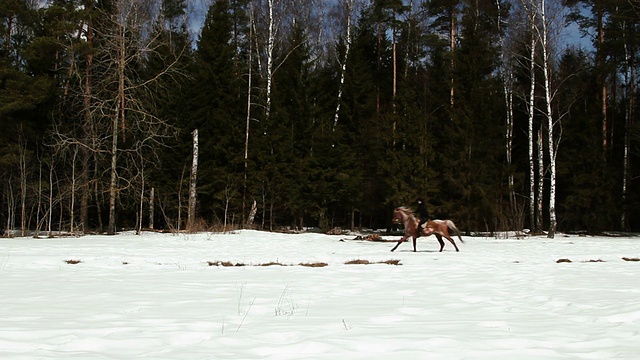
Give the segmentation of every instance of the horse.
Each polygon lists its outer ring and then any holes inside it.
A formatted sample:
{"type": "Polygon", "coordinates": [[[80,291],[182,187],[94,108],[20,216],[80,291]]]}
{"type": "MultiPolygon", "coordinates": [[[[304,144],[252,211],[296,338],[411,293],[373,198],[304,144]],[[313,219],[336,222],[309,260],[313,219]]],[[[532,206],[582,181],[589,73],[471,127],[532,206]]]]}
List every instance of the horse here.
{"type": "MultiPolygon", "coordinates": [[[[449,233],[449,229],[453,230],[463,244],[460,232],[452,220],[430,220],[425,223],[421,229],[421,235],[428,236],[435,234],[440,246],[440,252],[442,252],[444,248],[444,242],[441,237],[445,237],[453,245],[458,253],[459,249],[454,240],[449,233]]],[[[416,252],[416,242],[417,238],[415,232],[419,222],[416,218],[411,210],[403,206],[395,208],[392,223],[402,223],[404,226],[404,235],[391,250],[393,252],[403,241],[404,243],[408,237],[413,237],[413,251],[416,252]]]]}

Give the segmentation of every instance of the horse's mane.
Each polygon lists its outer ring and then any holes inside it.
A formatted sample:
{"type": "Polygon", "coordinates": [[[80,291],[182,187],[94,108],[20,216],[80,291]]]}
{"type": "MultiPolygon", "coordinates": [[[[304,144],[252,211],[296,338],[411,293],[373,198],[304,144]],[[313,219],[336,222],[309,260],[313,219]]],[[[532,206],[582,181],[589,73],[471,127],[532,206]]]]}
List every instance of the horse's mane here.
{"type": "Polygon", "coordinates": [[[413,211],[409,208],[405,206],[400,206],[395,209],[403,212],[407,215],[410,216],[414,216],[413,211]]]}

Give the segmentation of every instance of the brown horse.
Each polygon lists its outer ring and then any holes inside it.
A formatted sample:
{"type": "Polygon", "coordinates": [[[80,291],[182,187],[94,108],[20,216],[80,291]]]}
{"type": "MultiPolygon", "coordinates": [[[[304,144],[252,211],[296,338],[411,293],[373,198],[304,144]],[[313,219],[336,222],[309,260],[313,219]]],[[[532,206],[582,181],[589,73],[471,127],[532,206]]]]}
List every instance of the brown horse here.
{"type": "MultiPolygon", "coordinates": [[[[430,220],[421,227],[421,235],[426,236],[435,234],[440,246],[440,252],[442,252],[444,247],[444,242],[442,239],[443,235],[448,241],[452,243],[457,252],[459,250],[454,240],[449,234],[449,229],[453,230],[459,238],[462,243],[464,243],[456,226],[451,220],[430,220]]],[[[399,207],[394,210],[394,215],[392,221],[395,223],[402,223],[404,226],[404,235],[391,250],[393,252],[403,241],[404,243],[408,237],[413,237],[413,251],[416,252],[416,242],[417,238],[415,232],[419,222],[416,218],[411,210],[405,207],[399,207]]]]}

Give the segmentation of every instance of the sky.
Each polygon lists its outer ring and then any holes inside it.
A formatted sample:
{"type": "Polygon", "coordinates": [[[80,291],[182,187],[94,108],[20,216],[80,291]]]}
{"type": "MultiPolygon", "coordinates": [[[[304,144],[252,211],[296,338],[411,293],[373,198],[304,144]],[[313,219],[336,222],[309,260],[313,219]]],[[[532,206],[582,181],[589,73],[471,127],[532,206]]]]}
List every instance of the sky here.
{"type": "MultiPolygon", "coordinates": [[[[417,253],[407,242],[391,253],[394,242],[356,240],[358,234],[328,235],[315,233],[289,234],[245,230],[232,233],[167,234],[144,232],[140,236],[126,232],[117,235],[50,238],[0,238],[0,358],[5,359],[357,359],[544,359],[635,359],[640,351],[640,262],[625,261],[640,258],[640,237],[586,237],[558,234],[553,240],[542,236],[464,237],[457,253],[448,242],[441,254],[435,237],[419,238],[417,253]]],[[[400,237],[383,235],[382,240],[395,241],[400,237]]]]}

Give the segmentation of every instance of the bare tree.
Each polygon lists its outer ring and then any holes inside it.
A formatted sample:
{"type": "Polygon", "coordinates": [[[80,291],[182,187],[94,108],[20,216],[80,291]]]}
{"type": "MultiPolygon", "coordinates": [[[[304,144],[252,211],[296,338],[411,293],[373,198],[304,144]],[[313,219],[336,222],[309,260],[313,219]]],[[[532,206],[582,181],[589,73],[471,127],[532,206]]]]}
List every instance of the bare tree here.
{"type": "Polygon", "coordinates": [[[546,119],[547,141],[547,148],[549,160],[549,203],[548,207],[549,215],[549,225],[548,238],[554,238],[557,227],[556,202],[556,163],[558,147],[562,136],[561,131],[555,130],[561,130],[560,123],[562,115],[554,114],[552,107],[552,103],[559,87],[559,84],[552,84],[553,61],[554,57],[553,50],[554,45],[553,41],[558,38],[558,31],[565,25],[557,23],[563,21],[562,16],[562,12],[559,4],[552,1],[548,3],[547,0],[539,0],[537,8],[538,14],[540,18],[540,25],[536,27],[537,35],[540,41],[542,56],[542,63],[544,103],[544,109],[541,110],[546,119]],[[549,9],[553,9],[553,13],[548,14],[549,9]]]}
{"type": "Polygon", "coordinates": [[[228,231],[229,213],[229,207],[231,202],[234,197],[235,193],[234,186],[235,181],[232,176],[229,176],[222,194],[224,205],[223,233],[228,231]]]}
{"type": "MultiPolygon", "coordinates": [[[[88,141],[80,141],[67,137],[60,137],[70,142],[80,143],[94,153],[108,154],[109,160],[108,170],[109,174],[108,192],[109,196],[109,222],[106,233],[113,235],[116,231],[116,209],[118,196],[129,187],[133,178],[139,175],[134,172],[139,161],[149,161],[148,156],[153,157],[158,146],[163,146],[166,139],[175,136],[175,129],[164,120],[157,117],[147,105],[152,92],[151,86],[158,83],[162,78],[176,73],[176,60],[154,74],[143,76],[137,72],[140,63],[162,45],[161,34],[151,32],[149,27],[152,21],[150,3],[131,0],[115,0],[111,12],[101,11],[105,24],[94,31],[101,41],[96,44],[95,55],[91,58],[92,72],[86,76],[84,92],[85,125],[92,139],[105,139],[87,145],[88,141]]],[[[97,177],[99,169],[95,169],[97,177]]]]}
{"type": "Polygon", "coordinates": [[[555,46],[561,30],[564,26],[564,10],[561,3],[555,0],[522,0],[520,3],[525,10],[527,15],[528,31],[531,35],[527,62],[529,66],[530,82],[529,96],[525,102],[527,107],[528,116],[529,160],[530,220],[532,224],[537,220],[534,230],[541,230],[542,224],[543,180],[547,170],[549,187],[548,198],[549,225],[548,238],[554,238],[557,227],[556,202],[556,161],[558,148],[562,136],[561,120],[568,113],[560,110],[554,100],[560,89],[561,80],[554,77],[555,67],[555,46]],[[534,166],[534,115],[537,112],[545,118],[538,134],[538,154],[537,197],[534,193],[535,184],[534,166]],[[542,129],[545,130],[547,156],[549,163],[546,169],[544,165],[543,142],[542,129]],[[541,108],[536,106],[536,88],[539,85],[543,95],[541,108]],[[539,84],[536,78],[537,70],[543,75],[539,84]],[[534,215],[534,201],[537,198],[537,216],[534,215]]]}
{"type": "MultiPolygon", "coordinates": [[[[516,52],[512,52],[512,56],[528,77],[528,89],[522,89],[521,98],[525,105],[527,117],[528,163],[528,204],[529,226],[532,232],[540,231],[542,216],[543,172],[543,157],[540,153],[541,145],[537,146],[540,135],[535,129],[537,74],[537,65],[539,37],[536,30],[539,18],[536,4],[536,0],[521,0],[513,5],[517,7],[513,12],[511,31],[514,35],[510,38],[515,42],[522,41],[520,46],[528,51],[521,55],[516,52]],[[536,174],[536,167],[542,173],[536,174]]],[[[506,135],[509,136],[509,129],[506,135]]]]}

